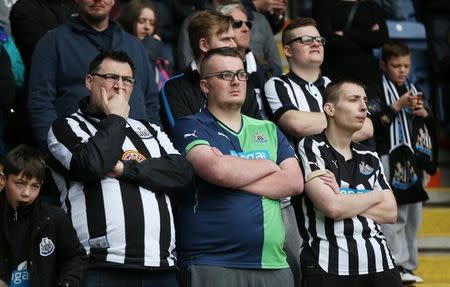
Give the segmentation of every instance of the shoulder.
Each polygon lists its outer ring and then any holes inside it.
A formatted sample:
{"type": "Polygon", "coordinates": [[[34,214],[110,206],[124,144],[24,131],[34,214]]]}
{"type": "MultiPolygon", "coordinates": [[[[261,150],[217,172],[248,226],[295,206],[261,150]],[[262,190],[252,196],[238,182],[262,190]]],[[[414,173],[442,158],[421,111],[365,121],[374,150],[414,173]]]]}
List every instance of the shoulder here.
{"type": "Polygon", "coordinates": [[[65,224],[69,222],[68,220],[69,220],[68,216],[62,208],[42,202],[40,204],[41,214],[44,218],[46,220],[50,220],[57,223],[58,224],[65,224]]]}

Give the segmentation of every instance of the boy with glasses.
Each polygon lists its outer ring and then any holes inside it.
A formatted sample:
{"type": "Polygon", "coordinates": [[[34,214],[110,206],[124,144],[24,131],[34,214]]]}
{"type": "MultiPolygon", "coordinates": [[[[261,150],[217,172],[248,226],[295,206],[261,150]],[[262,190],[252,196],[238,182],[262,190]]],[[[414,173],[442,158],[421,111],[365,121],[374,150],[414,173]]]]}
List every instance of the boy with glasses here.
{"type": "Polygon", "coordinates": [[[174,129],[174,143],[192,164],[197,175],[195,190],[185,194],[178,204],[176,222],[178,247],[177,251],[181,272],[182,286],[206,287],[279,286],[293,287],[294,283],[283,248],[285,234],[279,199],[288,196],[299,194],[302,190],[301,172],[293,151],[284,136],[273,123],[250,118],[240,113],[245,97],[247,75],[239,53],[232,48],[220,48],[208,51],[202,61],[200,86],[208,100],[206,110],[178,120],[174,129]]]}

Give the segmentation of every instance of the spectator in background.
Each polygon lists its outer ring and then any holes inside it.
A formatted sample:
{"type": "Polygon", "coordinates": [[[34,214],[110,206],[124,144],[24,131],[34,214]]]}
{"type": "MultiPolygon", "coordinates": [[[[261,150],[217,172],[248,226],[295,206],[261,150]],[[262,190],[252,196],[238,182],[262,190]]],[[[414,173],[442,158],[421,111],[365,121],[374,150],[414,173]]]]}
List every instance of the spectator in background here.
{"type": "Polygon", "coordinates": [[[249,77],[247,89],[254,89],[260,112],[262,118],[267,119],[269,113],[267,103],[264,99],[264,85],[267,80],[272,77],[274,73],[269,64],[262,59],[256,56],[250,49],[251,36],[250,32],[252,28],[252,22],[248,21],[247,12],[243,6],[239,4],[228,4],[230,5],[220,6],[216,9],[225,15],[233,17],[234,21],[232,26],[234,31],[235,37],[234,39],[237,46],[236,48],[240,54],[243,60],[246,72],[249,72],[249,77]]]}
{"type": "MultiPolygon", "coordinates": [[[[280,57],[269,22],[267,20],[264,16],[256,11],[245,6],[248,19],[252,24],[252,28],[250,32],[250,50],[259,58],[264,59],[269,65],[274,72],[275,76],[281,74],[281,61],[280,57]]],[[[189,39],[187,29],[189,22],[198,12],[194,12],[185,19],[182,25],[178,42],[178,66],[180,70],[184,70],[192,60],[194,56],[189,44],[189,39]]],[[[207,8],[213,10],[222,5],[237,4],[241,1],[237,0],[216,0],[214,1],[206,1],[210,5],[206,5],[203,9],[207,8]]]]}
{"type": "Polygon", "coordinates": [[[6,50],[0,44],[0,89],[1,93],[0,102],[0,157],[3,158],[6,153],[5,131],[6,117],[7,114],[15,96],[16,90],[16,86],[12,70],[11,63],[9,56],[6,50]]]}
{"type": "Polygon", "coordinates": [[[7,129],[8,140],[13,146],[22,143],[35,144],[32,133],[23,133],[24,130],[31,130],[31,123],[27,108],[29,76],[29,70],[33,51],[37,43],[42,36],[50,30],[62,24],[68,20],[71,15],[77,11],[77,6],[73,0],[19,0],[11,7],[10,17],[12,34],[22,57],[25,68],[24,89],[18,92],[12,107],[14,112],[9,114],[7,129]]]}
{"type": "Polygon", "coordinates": [[[383,45],[381,57],[381,67],[384,73],[380,84],[382,109],[374,113],[375,133],[377,141],[377,151],[380,156],[398,204],[398,218],[395,224],[389,224],[381,226],[400,271],[402,279],[405,283],[420,283],[424,280],[412,272],[418,268],[418,260],[417,233],[421,223],[422,211],[422,202],[429,198],[424,188],[428,182],[430,175],[436,171],[432,161],[433,147],[431,139],[431,130],[427,125],[426,120],[429,115],[428,107],[424,101],[424,97],[407,78],[411,67],[411,54],[407,45],[401,42],[390,42],[383,45]]]}
{"type": "Polygon", "coordinates": [[[313,17],[317,20],[319,33],[327,39],[324,62],[322,66],[323,73],[333,79],[337,77],[348,77],[357,78],[363,82],[365,87],[378,82],[379,76],[378,64],[373,54],[372,49],[381,47],[388,38],[388,34],[384,16],[384,12],[380,6],[374,1],[370,0],[366,1],[353,0],[349,1],[341,0],[318,0],[313,2],[313,17]]]}
{"type": "Polygon", "coordinates": [[[158,28],[159,21],[159,17],[153,3],[147,0],[132,0],[123,7],[120,16],[118,20],[124,29],[124,30],[138,38],[146,48],[151,64],[155,66],[156,82],[158,84],[159,90],[162,88],[162,84],[169,78],[170,65],[169,60],[164,59],[163,50],[163,44],[160,37],[158,28]]]}
{"type": "MultiPolygon", "coordinates": [[[[177,119],[205,110],[207,99],[200,88],[200,65],[206,52],[214,48],[227,47],[235,48],[236,44],[234,40],[235,35],[232,26],[234,22],[233,18],[218,12],[209,10],[201,11],[191,20],[188,28],[191,47],[194,52],[195,58],[191,63],[186,72],[170,79],[166,82],[161,91],[162,113],[161,117],[166,131],[170,133],[177,119]]],[[[242,107],[242,113],[253,118],[260,118],[259,111],[254,89],[252,90],[248,89],[246,97],[242,107]]]]}
{"type": "Polygon", "coordinates": [[[13,5],[17,0],[1,0],[0,3],[0,25],[4,27],[5,27],[5,30],[10,34],[11,33],[9,17],[10,12],[11,8],[13,5]]]}
{"type": "Polygon", "coordinates": [[[83,83],[84,75],[88,69],[89,63],[99,52],[113,49],[126,51],[137,65],[135,75],[136,81],[130,101],[130,115],[139,119],[149,119],[156,124],[160,124],[159,115],[158,89],[154,79],[154,69],[150,64],[147,54],[143,46],[136,38],[122,30],[118,24],[109,20],[109,13],[115,1],[77,0],[80,12],[79,16],[73,17],[65,24],[44,35],[39,41],[34,51],[30,71],[29,99],[28,108],[34,133],[41,148],[46,149],[47,132],[51,124],[57,117],[75,112],[77,109],[79,100],[88,93],[83,83]]]}
{"type": "Polygon", "coordinates": [[[17,89],[22,89],[24,82],[24,76],[25,70],[21,55],[15,44],[14,39],[7,32],[4,27],[0,25],[0,44],[7,52],[10,58],[12,70],[15,82],[17,89]]]}

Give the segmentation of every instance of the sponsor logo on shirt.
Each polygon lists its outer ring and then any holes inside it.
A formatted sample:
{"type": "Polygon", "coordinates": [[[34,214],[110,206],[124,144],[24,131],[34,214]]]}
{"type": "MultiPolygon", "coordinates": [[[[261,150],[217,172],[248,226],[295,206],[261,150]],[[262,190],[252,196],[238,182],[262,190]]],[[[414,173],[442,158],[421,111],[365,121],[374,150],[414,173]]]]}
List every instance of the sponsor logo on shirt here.
{"type": "Polygon", "coordinates": [[[269,154],[267,150],[260,150],[248,152],[238,152],[231,150],[230,153],[231,155],[247,159],[269,159],[269,154]]]}
{"type": "Polygon", "coordinates": [[[52,241],[52,240],[47,237],[43,238],[40,244],[39,245],[40,251],[40,255],[45,257],[51,255],[55,249],[55,247],[52,241]]]}
{"type": "Polygon", "coordinates": [[[361,162],[359,165],[359,169],[361,174],[365,175],[369,175],[373,173],[374,169],[370,166],[364,162],[361,162]]]}
{"type": "Polygon", "coordinates": [[[27,287],[31,286],[31,280],[27,266],[27,261],[23,261],[17,268],[17,269],[12,272],[11,280],[9,284],[10,287],[27,287]]]}
{"type": "Polygon", "coordinates": [[[141,162],[145,160],[147,158],[137,151],[133,150],[128,150],[124,152],[121,159],[124,160],[133,160],[139,162],[141,162]]]}
{"type": "Polygon", "coordinates": [[[259,143],[266,143],[267,141],[266,137],[261,133],[258,132],[254,134],[254,140],[259,143]]]}

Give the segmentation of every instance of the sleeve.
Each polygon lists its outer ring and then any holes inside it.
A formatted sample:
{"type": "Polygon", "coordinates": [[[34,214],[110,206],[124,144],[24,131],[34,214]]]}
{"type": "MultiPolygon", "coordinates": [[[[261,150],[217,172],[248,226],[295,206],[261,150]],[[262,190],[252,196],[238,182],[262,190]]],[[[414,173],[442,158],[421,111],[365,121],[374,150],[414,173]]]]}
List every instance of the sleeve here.
{"type": "Polygon", "coordinates": [[[325,173],[325,169],[326,169],[324,160],[320,152],[316,143],[311,137],[306,137],[300,141],[298,147],[298,153],[300,157],[304,177],[306,182],[312,179],[325,173]]]}
{"type": "Polygon", "coordinates": [[[46,151],[46,146],[47,133],[51,125],[57,118],[56,106],[53,104],[56,98],[56,83],[58,60],[55,49],[55,42],[54,33],[49,32],[39,41],[34,51],[30,68],[29,81],[28,110],[30,117],[32,128],[40,148],[46,151]]]}
{"type": "Polygon", "coordinates": [[[5,110],[9,108],[14,100],[15,94],[15,83],[12,72],[10,60],[4,48],[0,44],[0,66],[2,67],[0,70],[0,91],[2,91],[2,95],[0,98],[0,108],[5,110]]]}
{"type": "Polygon", "coordinates": [[[165,133],[161,131],[159,127],[155,125],[152,125],[156,132],[158,141],[168,154],[162,156],[158,158],[150,158],[141,162],[133,161],[124,161],[124,172],[122,176],[122,179],[130,181],[137,185],[142,186],[154,192],[162,192],[171,194],[178,191],[182,191],[192,186],[193,183],[194,173],[192,165],[175,149],[165,133]]]}
{"type": "Polygon", "coordinates": [[[145,80],[144,90],[145,104],[147,116],[150,122],[161,126],[160,114],[159,93],[157,82],[151,79],[156,79],[155,70],[154,65],[150,62],[143,46],[140,48],[141,54],[141,64],[143,67],[144,71],[143,75],[145,80]]]}
{"type": "Polygon", "coordinates": [[[373,186],[373,190],[380,190],[391,189],[391,188],[388,182],[386,175],[385,175],[383,166],[379,158],[375,152],[374,154],[376,160],[375,162],[377,166],[376,165],[375,176],[375,180],[373,186]]]}
{"type": "Polygon", "coordinates": [[[84,268],[87,263],[87,258],[85,249],[80,243],[76,233],[67,215],[62,210],[58,210],[56,217],[56,232],[57,240],[56,244],[57,248],[57,262],[56,266],[57,272],[57,282],[56,286],[80,286],[84,268]]]}
{"type": "Polygon", "coordinates": [[[184,118],[177,121],[175,125],[173,134],[175,147],[183,154],[186,155],[194,147],[198,145],[210,145],[210,138],[205,129],[203,125],[199,122],[190,118],[184,118]]]}
{"type": "Polygon", "coordinates": [[[192,51],[189,39],[188,30],[188,26],[190,22],[191,19],[195,17],[196,13],[195,11],[185,18],[185,19],[182,24],[179,35],[178,36],[177,50],[178,58],[178,66],[179,70],[184,70],[194,58],[193,51],[192,51]]]}
{"type": "Polygon", "coordinates": [[[86,128],[73,118],[61,118],[54,122],[48,134],[48,148],[52,157],[59,163],[58,167],[63,168],[67,175],[75,180],[88,181],[95,180],[102,177],[107,173],[112,170],[120,158],[122,153],[122,145],[125,139],[126,125],[126,121],[122,117],[115,115],[109,115],[99,123],[97,132],[91,137],[86,128]]]}
{"type": "Polygon", "coordinates": [[[273,77],[267,81],[264,87],[266,99],[274,116],[274,120],[278,121],[282,114],[289,110],[298,110],[296,106],[292,102],[289,93],[290,87],[288,88],[282,80],[276,77],[273,77]]]}
{"type": "Polygon", "coordinates": [[[255,89],[254,89],[256,84],[253,79],[252,83],[248,82],[247,85],[247,89],[246,96],[245,100],[241,109],[242,114],[257,119],[261,119],[261,115],[259,109],[258,102],[257,102],[255,89]]]}
{"type": "Polygon", "coordinates": [[[284,134],[276,127],[277,136],[278,140],[277,163],[278,165],[286,159],[291,157],[295,157],[295,153],[293,148],[288,141],[284,134]]]}
{"type": "Polygon", "coordinates": [[[161,96],[163,121],[167,123],[169,129],[173,129],[175,122],[178,118],[184,117],[192,114],[189,109],[189,105],[188,100],[185,96],[186,92],[182,90],[184,85],[183,84],[183,79],[185,76],[185,74],[181,74],[171,78],[163,84],[161,91],[161,96]]]}
{"type": "Polygon", "coordinates": [[[254,41],[252,40],[250,44],[251,50],[255,52],[261,50],[252,48],[256,45],[256,39],[260,38],[262,43],[263,54],[264,58],[274,70],[274,74],[277,75],[281,74],[281,67],[282,67],[280,55],[276,45],[276,42],[269,23],[267,19],[261,14],[257,12],[251,12],[254,14],[255,24],[262,26],[255,32],[262,31],[258,35],[254,35],[252,29],[251,34],[251,39],[255,39],[254,41]]]}

